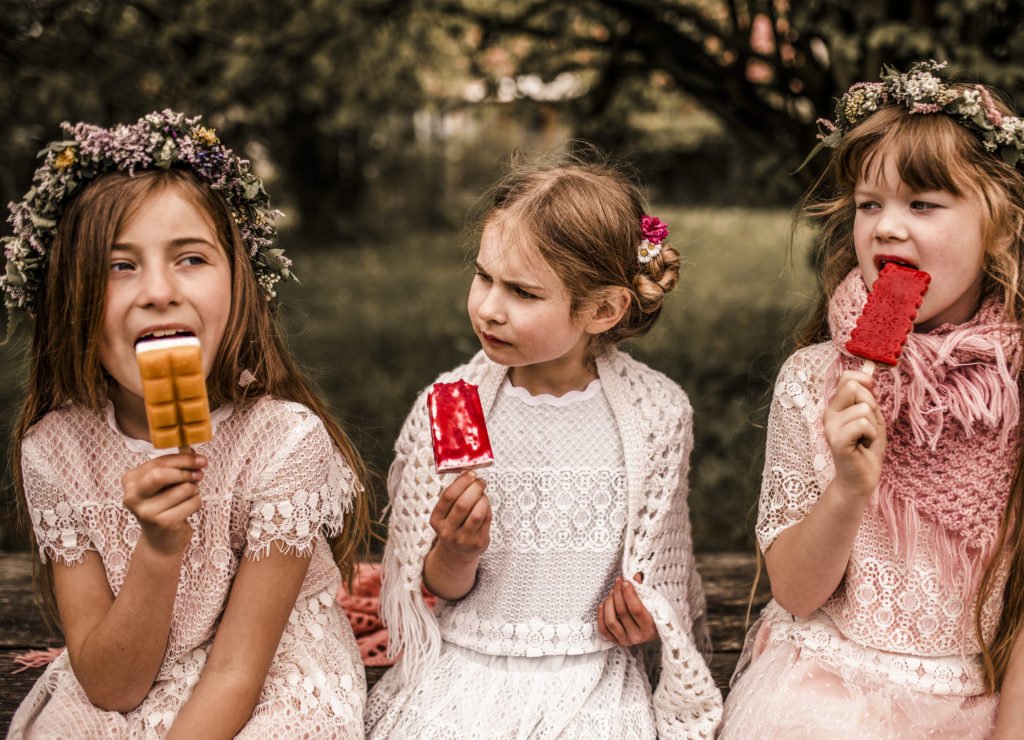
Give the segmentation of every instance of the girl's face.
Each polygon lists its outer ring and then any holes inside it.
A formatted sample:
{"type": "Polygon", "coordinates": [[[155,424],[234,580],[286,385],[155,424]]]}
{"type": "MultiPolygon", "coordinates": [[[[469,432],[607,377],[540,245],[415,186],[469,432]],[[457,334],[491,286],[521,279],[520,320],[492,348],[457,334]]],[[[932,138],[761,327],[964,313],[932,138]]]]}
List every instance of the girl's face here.
{"type": "Polygon", "coordinates": [[[895,156],[886,156],[883,165],[858,179],[854,195],[856,208],[853,232],[858,264],[870,289],[884,264],[890,261],[906,264],[931,274],[931,281],[918,314],[915,331],[926,332],[945,323],[959,324],[973,317],[980,301],[985,251],[983,239],[984,209],[977,197],[972,195],[957,196],[945,191],[913,192],[900,178],[895,156]]]}
{"type": "Polygon", "coordinates": [[[192,334],[201,341],[204,375],[209,375],[226,327],[230,311],[231,273],[227,255],[209,218],[178,187],[168,186],[155,192],[142,202],[117,235],[110,251],[108,280],[100,350],[100,362],[120,387],[110,394],[120,413],[119,401],[131,401],[136,411],[141,409],[142,388],[134,346],[141,338],[155,334],[192,334]]]}
{"type": "Polygon", "coordinates": [[[468,311],[473,327],[487,356],[495,362],[513,368],[513,381],[533,392],[552,392],[552,379],[563,379],[571,386],[578,385],[587,373],[584,359],[589,336],[584,321],[571,315],[571,300],[561,280],[532,245],[525,245],[520,240],[506,238],[512,230],[503,229],[500,221],[491,221],[484,230],[476,263],[476,272],[469,292],[468,311]]]}

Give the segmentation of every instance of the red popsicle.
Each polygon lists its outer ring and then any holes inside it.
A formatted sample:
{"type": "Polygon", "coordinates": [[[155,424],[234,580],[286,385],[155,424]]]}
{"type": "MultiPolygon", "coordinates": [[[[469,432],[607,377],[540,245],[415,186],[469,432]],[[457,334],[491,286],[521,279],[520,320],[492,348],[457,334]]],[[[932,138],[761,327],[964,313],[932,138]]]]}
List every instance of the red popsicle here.
{"type": "Polygon", "coordinates": [[[494,459],[487,431],[477,387],[462,380],[451,383],[435,383],[428,395],[427,403],[429,413],[435,462],[439,473],[466,470],[492,464],[494,459]]]}
{"type": "Polygon", "coordinates": [[[912,330],[920,306],[930,281],[928,273],[891,262],[884,265],[869,294],[867,302],[845,348],[852,354],[865,360],[864,371],[873,372],[873,361],[892,366],[897,364],[907,337],[912,330]]]}

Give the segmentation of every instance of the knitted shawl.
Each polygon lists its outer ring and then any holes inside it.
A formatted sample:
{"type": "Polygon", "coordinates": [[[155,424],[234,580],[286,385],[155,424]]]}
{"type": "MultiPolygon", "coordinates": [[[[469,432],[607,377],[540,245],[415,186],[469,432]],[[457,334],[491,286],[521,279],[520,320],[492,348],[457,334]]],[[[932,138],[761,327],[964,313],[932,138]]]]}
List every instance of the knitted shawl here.
{"type": "MultiPolygon", "coordinates": [[[[687,502],[689,459],[692,442],[692,410],[683,391],[667,377],[613,349],[597,358],[597,371],[621,435],[627,472],[628,502],[622,574],[625,579],[642,572],[643,584],[635,584],[639,597],[656,621],[661,643],[660,680],[652,698],[660,737],[712,738],[721,717],[722,699],[696,643],[694,632],[706,635],[704,595],[693,559],[687,502]]],[[[428,519],[444,485],[435,470],[424,390],[409,415],[395,445],[396,457],[388,476],[390,504],[389,534],[384,555],[381,615],[390,635],[389,655],[403,654],[395,669],[405,682],[416,682],[440,653],[441,636],[436,619],[421,597],[422,565],[434,539],[428,519]]],[[[439,383],[460,379],[478,385],[485,415],[491,408],[509,368],[493,363],[481,351],[469,363],[439,377],[439,383]]]]}
{"type": "MultiPolygon", "coordinates": [[[[1020,438],[1018,377],[1021,367],[1020,326],[1003,321],[1000,303],[990,299],[983,302],[972,319],[960,325],[945,324],[927,333],[910,333],[897,367],[878,366],[875,372],[875,393],[887,424],[887,443],[882,475],[874,499],[893,536],[898,554],[909,559],[916,546],[924,519],[937,526],[937,537],[929,539],[942,581],[952,587],[961,576],[964,595],[972,599],[992,552],[1019,453],[1020,438]]],[[[845,347],[869,294],[858,267],[841,283],[830,301],[828,320],[837,352],[826,378],[825,393],[826,402],[834,395],[839,376],[845,369],[859,368],[862,361],[849,355],[845,347]]]]}

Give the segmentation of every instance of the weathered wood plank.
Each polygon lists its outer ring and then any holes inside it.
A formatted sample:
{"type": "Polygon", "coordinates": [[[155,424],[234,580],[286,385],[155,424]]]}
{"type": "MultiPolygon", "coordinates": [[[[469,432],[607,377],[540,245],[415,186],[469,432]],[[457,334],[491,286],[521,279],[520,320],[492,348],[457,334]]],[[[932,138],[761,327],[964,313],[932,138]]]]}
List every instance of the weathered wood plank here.
{"type": "MultiPolygon", "coordinates": [[[[41,668],[12,673],[19,667],[12,661],[17,654],[62,644],[60,632],[48,625],[33,595],[31,558],[27,552],[0,552],[0,735],[5,735],[10,720],[19,703],[42,672],[41,668]]],[[[745,633],[745,618],[756,567],[753,552],[698,553],[698,567],[707,592],[708,620],[715,651],[711,663],[711,669],[717,684],[725,691],[741,649],[745,633]]],[[[762,577],[754,605],[753,617],[768,598],[767,579],[762,577]]],[[[367,673],[368,682],[371,686],[383,675],[385,668],[368,668],[367,673]]]]}

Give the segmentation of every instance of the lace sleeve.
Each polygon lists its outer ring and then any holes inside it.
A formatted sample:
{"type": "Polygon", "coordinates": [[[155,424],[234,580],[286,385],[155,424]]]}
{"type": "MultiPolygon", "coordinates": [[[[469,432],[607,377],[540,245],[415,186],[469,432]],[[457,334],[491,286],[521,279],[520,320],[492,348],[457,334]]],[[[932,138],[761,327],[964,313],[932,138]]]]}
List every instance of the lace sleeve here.
{"type": "Polygon", "coordinates": [[[824,409],[821,391],[827,348],[819,345],[792,355],[783,366],[777,379],[770,411],[767,435],[765,460],[756,533],[762,551],[766,550],[782,531],[803,519],[820,497],[832,464],[830,455],[819,430],[820,420],[824,409]]]}
{"type": "Polygon", "coordinates": [[[31,432],[23,441],[21,449],[21,470],[28,511],[42,562],[46,563],[48,559],[68,566],[82,563],[86,550],[94,548],[82,513],[66,495],[67,489],[57,471],[56,464],[67,456],[60,453],[50,435],[31,432]]]}
{"type": "Polygon", "coordinates": [[[256,431],[268,460],[255,475],[251,489],[246,492],[249,513],[246,534],[246,558],[258,559],[267,555],[271,544],[276,543],[287,550],[305,554],[311,553],[318,533],[322,527],[329,537],[341,531],[344,513],[349,509],[357,484],[354,474],[336,447],[321,420],[313,412],[298,404],[274,404],[273,411],[261,420],[256,431]]]}

